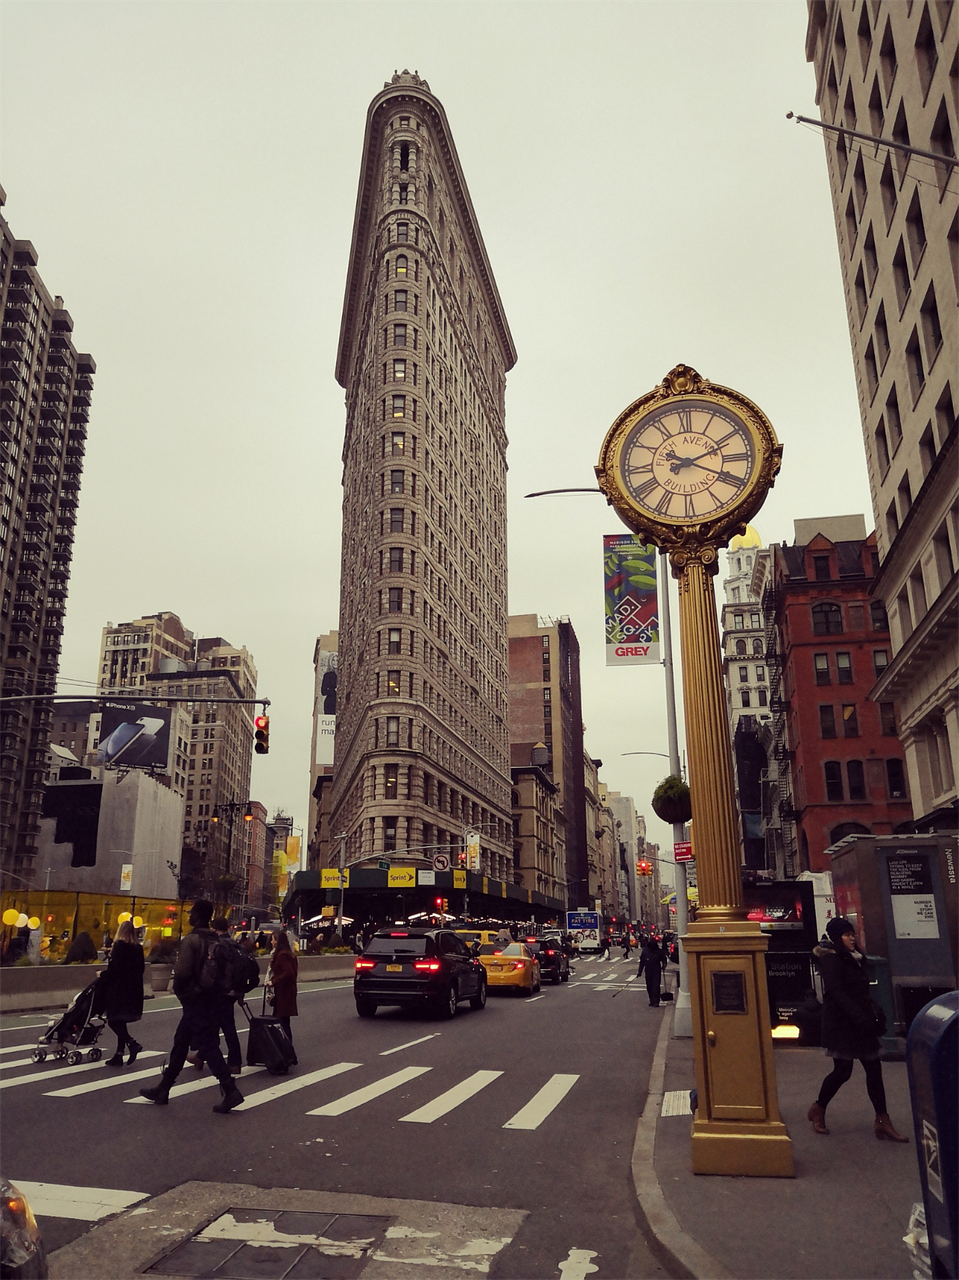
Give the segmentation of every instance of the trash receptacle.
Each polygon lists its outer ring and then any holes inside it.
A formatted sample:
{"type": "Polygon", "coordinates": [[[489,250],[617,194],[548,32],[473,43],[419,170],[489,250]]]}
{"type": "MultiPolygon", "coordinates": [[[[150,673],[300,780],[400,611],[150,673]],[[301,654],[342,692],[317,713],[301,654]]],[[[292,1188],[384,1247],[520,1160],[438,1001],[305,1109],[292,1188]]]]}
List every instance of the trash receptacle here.
{"type": "Polygon", "coordinates": [[[930,1256],[934,1277],[956,1278],[959,1274],[959,1226],[956,1221],[959,1210],[959,990],[930,1001],[913,1020],[907,1039],[907,1065],[930,1256]]]}

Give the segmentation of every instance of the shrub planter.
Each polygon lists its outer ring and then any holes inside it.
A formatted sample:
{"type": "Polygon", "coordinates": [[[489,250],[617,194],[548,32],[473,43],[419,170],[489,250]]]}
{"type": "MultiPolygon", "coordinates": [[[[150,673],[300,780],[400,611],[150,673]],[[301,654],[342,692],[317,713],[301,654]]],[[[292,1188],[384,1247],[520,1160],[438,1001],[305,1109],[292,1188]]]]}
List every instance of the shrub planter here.
{"type": "Polygon", "coordinates": [[[673,824],[690,822],[691,808],[689,788],[680,777],[673,775],[663,780],[656,789],[651,802],[653,810],[662,821],[673,824]]]}
{"type": "Polygon", "coordinates": [[[150,981],[151,989],[155,992],[163,992],[168,991],[173,970],[173,964],[163,964],[151,963],[150,968],[150,981]]]}

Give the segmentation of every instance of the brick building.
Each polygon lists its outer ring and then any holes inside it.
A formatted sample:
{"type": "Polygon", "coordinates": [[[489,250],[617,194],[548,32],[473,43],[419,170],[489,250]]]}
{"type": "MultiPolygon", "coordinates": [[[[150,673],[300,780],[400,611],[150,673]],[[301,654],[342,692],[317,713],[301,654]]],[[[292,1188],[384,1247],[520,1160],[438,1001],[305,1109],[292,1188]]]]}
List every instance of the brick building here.
{"type": "Polygon", "coordinates": [[[889,631],[883,604],[869,596],[879,562],[874,533],[867,537],[861,515],[796,521],[795,544],[773,547],[772,576],[762,601],[769,622],[767,652],[773,690],[771,705],[776,729],[766,742],[788,770],[791,818],[795,821],[798,865],[784,868],[786,872],[829,870],[826,848],[852,833],[889,834],[911,818],[902,745],[898,739],[894,704],[870,701],[869,693],[891,658],[889,631]]]}

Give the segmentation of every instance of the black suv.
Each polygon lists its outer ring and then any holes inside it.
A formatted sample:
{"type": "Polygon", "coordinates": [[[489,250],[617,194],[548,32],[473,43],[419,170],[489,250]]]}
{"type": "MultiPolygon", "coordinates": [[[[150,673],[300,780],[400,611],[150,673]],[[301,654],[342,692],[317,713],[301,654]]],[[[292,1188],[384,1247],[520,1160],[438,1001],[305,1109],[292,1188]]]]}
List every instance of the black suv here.
{"type": "Polygon", "coordinates": [[[398,927],[379,931],[373,936],[355,963],[354,994],[357,1013],[361,1017],[373,1017],[379,1005],[424,1005],[443,1017],[451,1018],[456,1014],[458,1002],[468,998],[473,1009],[484,1009],[488,991],[485,970],[462,939],[449,929],[419,929],[398,927]]]}
{"type": "Polygon", "coordinates": [[[568,981],[570,975],[569,958],[559,939],[555,937],[541,938],[529,937],[521,939],[539,963],[543,981],[548,978],[555,984],[568,981]]]}

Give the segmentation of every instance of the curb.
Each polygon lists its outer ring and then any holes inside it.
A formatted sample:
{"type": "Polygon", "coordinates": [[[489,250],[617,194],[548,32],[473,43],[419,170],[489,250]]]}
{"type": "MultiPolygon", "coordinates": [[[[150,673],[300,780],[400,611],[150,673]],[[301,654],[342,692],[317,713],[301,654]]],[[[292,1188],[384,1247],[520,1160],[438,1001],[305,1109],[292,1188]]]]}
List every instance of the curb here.
{"type": "Polygon", "coordinates": [[[657,1125],[663,1098],[666,1060],[673,1019],[671,1007],[661,1026],[651,1068],[646,1104],[638,1122],[633,1148],[631,1170],[641,1216],[647,1231],[648,1241],[654,1253],[682,1280],[735,1280],[732,1274],[688,1235],[668,1205],[655,1169],[655,1150],[657,1125]]]}

